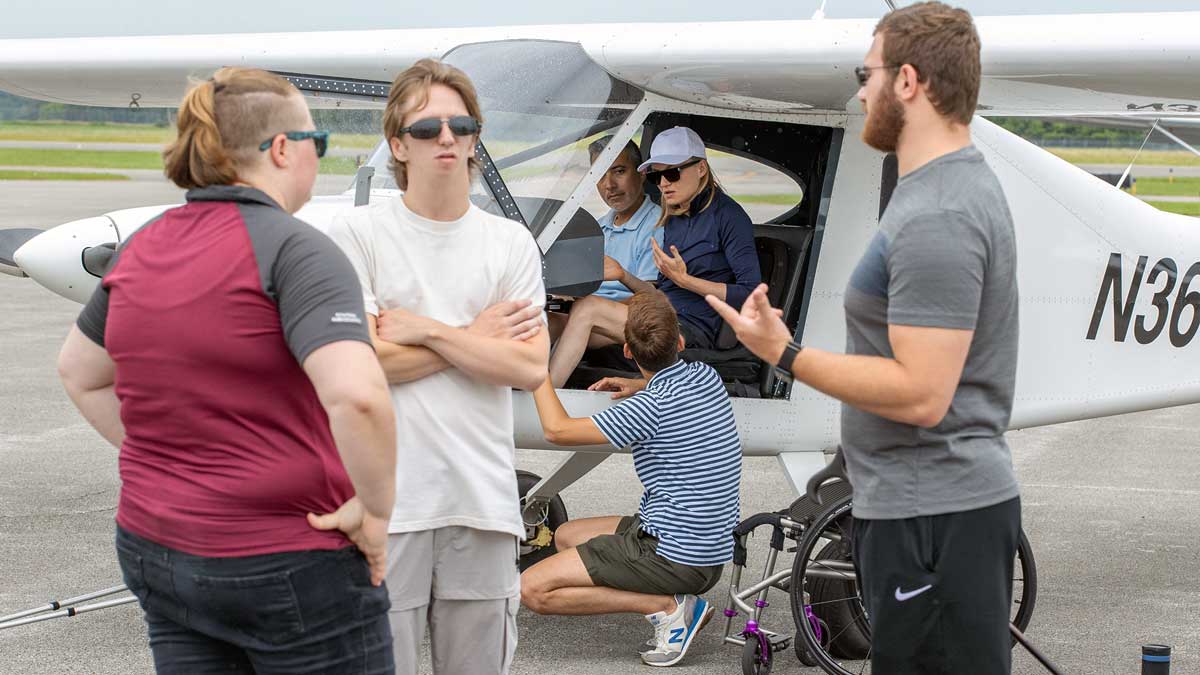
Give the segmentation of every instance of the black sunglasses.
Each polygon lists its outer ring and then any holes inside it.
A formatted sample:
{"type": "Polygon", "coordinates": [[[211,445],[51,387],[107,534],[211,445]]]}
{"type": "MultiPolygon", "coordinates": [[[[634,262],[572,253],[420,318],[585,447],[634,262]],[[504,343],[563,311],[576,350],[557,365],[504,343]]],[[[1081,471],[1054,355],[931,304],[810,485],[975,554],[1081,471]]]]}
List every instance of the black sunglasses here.
{"type": "MultiPolygon", "coordinates": [[[[317,130],[315,131],[296,131],[282,132],[286,139],[297,141],[301,141],[311,138],[314,142],[317,157],[320,158],[325,155],[328,145],[328,139],[331,132],[317,130]]],[[[259,151],[265,151],[270,148],[274,140],[275,136],[261,143],[259,147],[259,151]]]]}
{"type": "Polygon", "coordinates": [[[398,136],[408,132],[413,138],[424,140],[433,139],[440,135],[443,123],[447,125],[454,136],[469,136],[479,133],[482,125],[475,118],[468,116],[455,116],[447,119],[431,118],[421,119],[406,127],[399,129],[398,136]]]}
{"type": "Polygon", "coordinates": [[[856,67],[854,71],[858,83],[861,87],[865,87],[869,80],[871,71],[878,69],[898,69],[902,66],[896,65],[884,65],[880,66],[869,67],[863,66],[856,67]]]}
{"type": "Polygon", "coordinates": [[[653,170],[646,173],[646,177],[652,184],[656,185],[660,183],[660,179],[664,178],[671,183],[677,182],[680,178],[680,170],[696,164],[703,160],[696,158],[674,167],[661,170],[653,170]]]}

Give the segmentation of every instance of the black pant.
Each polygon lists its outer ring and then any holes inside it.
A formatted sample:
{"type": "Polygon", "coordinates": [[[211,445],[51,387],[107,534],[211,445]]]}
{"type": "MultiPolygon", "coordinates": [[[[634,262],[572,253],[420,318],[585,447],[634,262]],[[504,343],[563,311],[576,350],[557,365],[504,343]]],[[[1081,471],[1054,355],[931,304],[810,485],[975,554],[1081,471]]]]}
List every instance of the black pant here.
{"type": "Polygon", "coordinates": [[[854,556],[861,576],[862,594],[872,626],[872,672],[893,674],[1007,674],[1011,672],[1011,639],[1009,631],[1014,560],[1020,529],[1020,499],[1016,498],[990,507],[963,512],[895,520],[854,520],[854,556]]]}
{"type": "Polygon", "coordinates": [[[144,610],[157,674],[230,673],[335,673],[390,674],[394,672],[391,634],[387,614],[390,605],[386,587],[371,587],[366,561],[354,546],[334,551],[304,551],[233,558],[210,558],[186,554],[156,544],[117,527],[116,548],[124,579],[144,610]]]}

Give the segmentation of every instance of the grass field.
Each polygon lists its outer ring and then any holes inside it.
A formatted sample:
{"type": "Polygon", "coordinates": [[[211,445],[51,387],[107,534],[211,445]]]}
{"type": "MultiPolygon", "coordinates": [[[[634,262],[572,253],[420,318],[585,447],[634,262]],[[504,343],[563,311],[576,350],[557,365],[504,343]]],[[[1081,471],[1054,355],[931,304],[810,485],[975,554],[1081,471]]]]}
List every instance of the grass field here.
{"type": "Polygon", "coordinates": [[[5,121],[0,123],[0,140],[80,142],[85,143],[166,143],[176,135],[174,129],[169,127],[159,127],[152,125],[45,121],[35,122],[5,121]]]}
{"type": "Polygon", "coordinates": [[[1166,178],[1138,178],[1135,184],[1136,194],[1146,196],[1200,196],[1200,178],[1194,177],[1180,177],[1170,181],[1166,178]]]}
{"type": "MultiPolygon", "coordinates": [[[[54,121],[34,122],[4,121],[0,123],[0,140],[11,141],[48,141],[82,143],[144,143],[165,145],[175,137],[175,129],[171,127],[159,127],[151,125],[100,123],[58,122],[54,121]]],[[[379,142],[379,135],[373,134],[340,133],[334,130],[330,138],[330,146],[360,149],[371,149],[379,142]]]]}
{"type": "Polygon", "coordinates": [[[1184,215],[1200,217],[1200,202],[1162,202],[1148,201],[1147,203],[1161,210],[1184,215]]]}
{"type": "Polygon", "coordinates": [[[0,148],[0,166],[78,167],[105,169],[162,169],[161,153],[149,151],[112,151],[90,150],[54,149],[0,148]]]}
{"type": "Polygon", "coordinates": [[[16,170],[0,169],[0,180],[33,180],[44,181],[48,180],[59,181],[123,181],[130,180],[128,176],[115,173],[81,172],[48,171],[30,170],[16,170]]]}
{"type": "MultiPolygon", "coordinates": [[[[0,166],[41,167],[78,167],[117,170],[143,169],[148,170],[162,170],[161,153],[149,151],[126,151],[0,148],[0,166]]],[[[321,160],[320,173],[353,175],[357,168],[353,157],[326,157],[321,160]]],[[[65,176],[79,174],[63,174],[61,180],[70,179],[65,176]]]]}
{"type": "Polygon", "coordinates": [[[773,204],[771,205],[793,205],[799,202],[800,196],[797,194],[779,193],[766,193],[762,194],[736,194],[730,195],[734,200],[740,203],[773,204]]]}
{"type": "MultiPolygon", "coordinates": [[[[1053,154],[1074,164],[1114,164],[1127,165],[1135,157],[1136,148],[1043,148],[1053,154]]],[[[1178,151],[1145,151],[1137,155],[1137,165],[1180,166],[1200,166],[1200,157],[1182,150],[1178,151]]]]}

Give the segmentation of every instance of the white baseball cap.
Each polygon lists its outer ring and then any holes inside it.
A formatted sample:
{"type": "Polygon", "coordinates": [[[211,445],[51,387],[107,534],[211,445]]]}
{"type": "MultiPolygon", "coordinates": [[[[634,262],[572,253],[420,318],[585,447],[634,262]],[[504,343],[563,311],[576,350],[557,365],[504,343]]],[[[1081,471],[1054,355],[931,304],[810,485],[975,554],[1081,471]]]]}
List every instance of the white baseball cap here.
{"type": "Polygon", "coordinates": [[[706,159],[705,147],[699,136],[691,128],[677,126],[660,133],[654,138],[651,148],[650,157],[638,167],[638,171],[644,173],[654,164],[661,164],[671,166],[681,164],[693,158],[706,159]]]}

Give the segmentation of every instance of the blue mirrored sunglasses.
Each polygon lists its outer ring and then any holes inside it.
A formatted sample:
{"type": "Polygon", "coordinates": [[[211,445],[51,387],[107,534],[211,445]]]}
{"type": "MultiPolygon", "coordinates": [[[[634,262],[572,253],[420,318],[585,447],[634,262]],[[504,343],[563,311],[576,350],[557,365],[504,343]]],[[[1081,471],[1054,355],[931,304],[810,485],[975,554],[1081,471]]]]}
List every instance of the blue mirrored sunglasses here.
{"type": "MultiPolygon", "coordinates": [[[[330,131],[315,130],[313,131],[296,131],[282,132],[287,139],[295,141],[301,141],[309,138],[313,139],[316,152],[318,158],[323,157],[327,150],[330,131]]],[[[269,149],[275,137],[273,137],[262,142],[259,147],[260,151],[265,151],[269,149]]]]}

